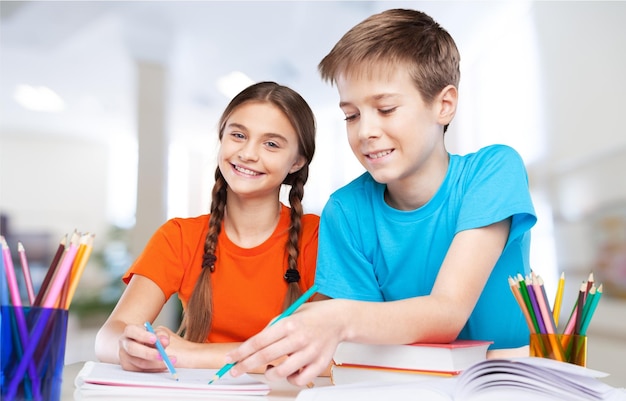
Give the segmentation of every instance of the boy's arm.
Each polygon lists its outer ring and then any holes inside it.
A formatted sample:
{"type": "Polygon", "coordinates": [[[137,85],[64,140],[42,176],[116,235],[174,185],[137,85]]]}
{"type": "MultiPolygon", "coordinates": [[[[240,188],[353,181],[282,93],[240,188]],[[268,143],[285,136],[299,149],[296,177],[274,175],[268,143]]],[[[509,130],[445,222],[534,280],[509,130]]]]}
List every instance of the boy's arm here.
{"type": "Polygon", "coordinates": [[[337,299],[308,303],[291,316],[264,330],[227,355],[227,361],[239,361],[230,372],[237,375],[255,368],[279,357],[287,355],[284,361],[266,373],[269,379],[287,378],[295,385],[305,385],[328,366],[339,342],[350,341],[369,343],[409,343],[417,341],[448,342],[455,339],[469,317],[479,297],[492,270],[501,254],[509,234],[510,218],[486,227],[464,231],[456,235],[447,254],[430,295],[389,302],[368,302],[337,299]]]}

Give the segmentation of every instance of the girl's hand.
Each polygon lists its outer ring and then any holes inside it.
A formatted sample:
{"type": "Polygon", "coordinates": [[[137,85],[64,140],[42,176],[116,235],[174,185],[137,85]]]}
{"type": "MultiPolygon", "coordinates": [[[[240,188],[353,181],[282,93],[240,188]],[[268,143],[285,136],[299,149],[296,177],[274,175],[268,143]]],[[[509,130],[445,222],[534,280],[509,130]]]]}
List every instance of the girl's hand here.
{"type": "Polygon", "coordinates": [[[343,337],[342,329],[343,321],[336,317],[342,315],[338,310],[340,300],[328,300],[304,304],[292,316],[285,318],[273,325],[267,327],[258,334],[252,337],[236,349],[226,355],[227,362],[238,362],[229,372],[234,376],[253,371],[268,365],[273,362],[275,366],[269,368],[264,375],[270,380],[275,380],[287,378],[290,383],[299,386],[304,386],[326,370],[330,363],[336,348],[343,337]],[[279,358],[280,362],[275,364],[279,358]]]}
{"type": "Polygon", "coordinates": [[[169,348],[171,335],[177,336],[167,329],[163,327],[155,328],[156,336],[148,331],[142,325],[127,325],[124,330],[122,335],[119,339],[119,359],[121,367],[125,370],[133,371],[158,372],[166,370],[166,366],[162,358],[155,345],[158,337],[166,351],[172,363],[176,365],[176,358],[169,348]]]}

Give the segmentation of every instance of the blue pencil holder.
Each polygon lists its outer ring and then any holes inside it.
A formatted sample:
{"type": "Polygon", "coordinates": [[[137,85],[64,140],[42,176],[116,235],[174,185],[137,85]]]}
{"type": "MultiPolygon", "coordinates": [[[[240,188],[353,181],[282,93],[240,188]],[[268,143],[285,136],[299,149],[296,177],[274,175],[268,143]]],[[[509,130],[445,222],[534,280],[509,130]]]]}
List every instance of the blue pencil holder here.
{"type": "Polygon", "coordinates": [[[68,311],[64,309],[60,309],[33,307],[17,307],[2,305],[0,316],[1,365],[0,392],[2,401],[60,401],[67,331],[68,311]]]}

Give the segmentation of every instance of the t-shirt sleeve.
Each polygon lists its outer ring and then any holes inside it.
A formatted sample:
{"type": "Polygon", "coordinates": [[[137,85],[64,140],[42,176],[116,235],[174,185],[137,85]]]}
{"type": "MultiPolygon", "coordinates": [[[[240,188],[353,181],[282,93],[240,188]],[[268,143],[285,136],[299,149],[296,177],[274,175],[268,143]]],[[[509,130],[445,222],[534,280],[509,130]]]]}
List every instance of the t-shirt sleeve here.
{"type": "Polygon", "coordinates": [[[125,283],[128,283],[134,274],[145,276],[155,282],[161,289],[167,299],[173,294],[178,292],[183,278],[184,272],[180,258],[182,246],[182,231],[179,223],[174,218],[161,226],[153,235],[150,239],[140,255],[130,267],[122,278],[125,283]]]}
{"type": "Polygon", "coordinates": [[[471,168],[475,172],[471,175],[471,179],[464,183],[466,186],[458,220],[457,232],[474,228],[483,227],[505,219],[511,217],[512,221],[507,245],[521,236],[537,222],[529,188],[527,173],[521,157],[513,148],[503,145],[495,145],[486,148],[475,158],[467,168],[471,168]]]}
{"type": "Polygon", "coordinates": [[[343,298],[367,301],[379,301],[383,300],[372,265],[372,258],[363,247],[360,236],[363,232],[359,226],[367,216],[357,216],[356,208],[343,207],[340,201],[332,197],[325,206],[321,215],[316,280],[320,293],[333,298],[343,298]]]}

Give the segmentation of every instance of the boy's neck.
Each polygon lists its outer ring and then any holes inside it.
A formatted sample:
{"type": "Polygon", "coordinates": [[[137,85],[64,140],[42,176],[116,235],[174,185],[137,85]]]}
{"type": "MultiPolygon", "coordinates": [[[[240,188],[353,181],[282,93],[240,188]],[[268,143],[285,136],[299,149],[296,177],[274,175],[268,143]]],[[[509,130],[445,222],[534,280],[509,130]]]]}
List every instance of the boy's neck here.
{"type": "Polygon", "coordinates": [[[446,150],[445,157],[441,158],[439,162],[433,164],[425,171],[423,170],[419,173],[395,182],[387,183],[386,189],[384,195],[385,202],[391,207],[399,210],[408,211],[418,209],[430,201],[437,192],[444,181],[448,171],[449,163],[449,156],[446,150]]]}

